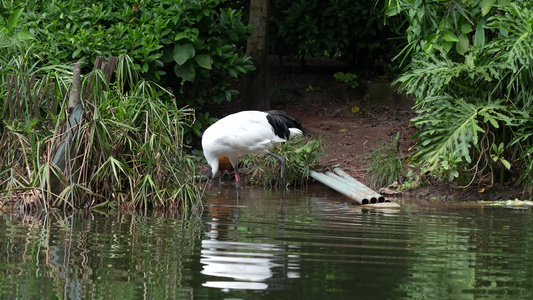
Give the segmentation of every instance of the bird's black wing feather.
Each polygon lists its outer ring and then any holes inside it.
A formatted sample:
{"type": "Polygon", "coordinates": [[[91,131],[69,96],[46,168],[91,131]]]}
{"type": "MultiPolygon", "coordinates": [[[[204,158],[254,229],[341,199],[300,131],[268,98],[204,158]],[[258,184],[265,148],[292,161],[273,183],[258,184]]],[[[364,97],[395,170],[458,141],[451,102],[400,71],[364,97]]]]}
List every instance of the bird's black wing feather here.
{"type": "Polygon", "coordinates": [[[290,135],[289,128],[296,128],[300,130],[305,134],[308,134],[304,129],[299,121],[284,111],[278,110],[271,110],[265,112],[269,115],[267,115],[267,119],[269,123],[272,127],[275,134],[281,138],[288,139],[290,135]]]}

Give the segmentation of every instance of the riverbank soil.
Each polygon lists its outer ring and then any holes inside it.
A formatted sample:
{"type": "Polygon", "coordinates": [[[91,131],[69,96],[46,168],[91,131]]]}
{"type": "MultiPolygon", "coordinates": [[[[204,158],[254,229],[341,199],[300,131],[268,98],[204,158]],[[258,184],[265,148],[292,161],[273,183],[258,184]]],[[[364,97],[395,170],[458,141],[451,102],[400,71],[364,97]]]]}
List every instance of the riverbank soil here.
{"type": "MultiPolygon", "coordinates": [[[[322,137],[326,146],[326,154],[323,158],[319,170],[337,166],[364,184],[370,186],[370,176],[366,170],[370,162],[369,154],[382,142],[390,143],[395,134],[400,133],[399,144],[403,157],[408,157],[415,143],[411,138],[417,131],[409,122],[415,115],[413,108],[414,101],[410,97],[396,93],[391,86],[391,78],[358,78],[355,88],[333,78],[336,72],[347,72],[343,66],[318,61],[307,65],[304,70],[298,66],[271,66],[270,70],[269,85],[271,93],[271,108],[284,110],[300,120],[305,129],[312,135],[322,137]]],[[[529,194],[523,192],[523,187],[477,185],[466,188],[455,187],[447,183],[432,183],[401,194],[433,200],[460,200],[464,201],[487,200],[529,199],[529,194]]],[[[228,110],[236,109],[240,105],[231,105],[232,108],[225,107],[217,112],[227,114],[233,112],[228,110]]],[[[382,190],[374,188],[381,193],[394,192],[394,189],[382,190]]],[[[321,183],[309,182],[313,185],[321,183]]]]}

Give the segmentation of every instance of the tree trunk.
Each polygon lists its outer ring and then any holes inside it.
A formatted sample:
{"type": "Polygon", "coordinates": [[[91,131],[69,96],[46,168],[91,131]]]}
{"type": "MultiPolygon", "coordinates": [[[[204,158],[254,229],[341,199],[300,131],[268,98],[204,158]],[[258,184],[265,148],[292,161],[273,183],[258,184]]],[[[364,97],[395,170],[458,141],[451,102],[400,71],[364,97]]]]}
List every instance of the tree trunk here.
{"type": "Polygon", "coordinates": [[[80,84],[81,77],[81,73],[80,64],[78,63],[73,63],[73,83],[70,92],[69,96],[68,109],[69,113],[73,113],[71,112],[81,103],[80,98],[80,92],[81,82],[80,84]]]}
{"type": "Polygon", "coordinates": [[[247,55],[252,57],[256,70],[247,73],[244,79],[244,86],[242,96],[242,108],[248,110],[268,110],[270,107],[270,98],[268,88],[268,34],[269,0],[251,0],[250,9],[249,23],[255,25],[247,42],[247,55]]]}
{"type": "MultiPolygon", "coordinates": [[[[80,97],[80,90],[81,84],[80,82],[81,72],[79,63],[73,63],[73,78],[72,85],[69,96],[67,119],[66,123],[63,126],[66,134],[59,137],[57,141],[59,145],[55,152],[52,153],[53,158],[53,162],[57,167],[59,172],[62,172],[66,179],[67,180],[72,179],[72,158],[75,157],[76,139],[80,124],[82,120],[84,112],[80,97]]],[[[64,187],[60,178],[60,174],[56,174],[52,171],[50,174],[47,197],[50,204],[52,200],[60,194],[64,187]]],[[[70,185],[71,181],[66,184],[70,185]]]]}

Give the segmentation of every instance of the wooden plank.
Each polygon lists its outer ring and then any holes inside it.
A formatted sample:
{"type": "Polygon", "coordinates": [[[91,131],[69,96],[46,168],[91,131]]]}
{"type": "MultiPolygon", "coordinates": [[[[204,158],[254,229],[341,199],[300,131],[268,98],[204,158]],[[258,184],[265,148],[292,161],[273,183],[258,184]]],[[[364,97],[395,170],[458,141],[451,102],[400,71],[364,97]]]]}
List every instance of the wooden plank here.
{"type": "Polygon", "coordinates": [[[39,104],[35,92],[36,94],[35,87],[36,80],[36,76],[34,73],[31,77],[27,78],[26,93],[27,95],[27,99],[28,100],[24,101],[26,105],[26,109],[29,111],[30,119],[33,119],[37,117],[37,113],[39,109],[39,104]]]}
{"type": "Polygon", "coordinates": [[[116,67],[117,61],[118,63],[118,58],[113,56],[109,56],[108,61],[104,70],[103,70],[106,77],[107,84],[109,85],[110,83],[116,67]]]}
{"type": "Polygon", "coordinates": [[[56,115],[59,115],[60,111],[58,100],[56,97],[55,92],[55,86],[52,79],[50,79],[49,83],[50,88],[50,92],[49,96],[52,101],[53,106],[52,108],[54,112],[55,110],[56,115]]]}
{"type": "Polygon", "coordinates": [[[16,99],[13,103],[10,120],[19,119],[20,119],[22,115],[21,110],[21,102],[22,94],[23,84],[18,82],[17,78],[15,76],[15,91],[16,99]]]}
{"type": "Polygon", "coordinates": [[[6,75],[7,90],[7,94],[6,101],[4,105],[4,109],[2,115],[2,120],[6,120],[7,118],[7,114],[10,112],[12,104],[12,96],[11,91],[13,83],[12,79],[11,81],[12,76],[8,75],[6,75]]]}
{"type": "MultiPolygon", "coordinates": [[[[11,91],[14,81],[12,80],[15,76],[6,75],[7,93],[7,94],[2,115],[2,120],[8,120],[8,115],[10,115],[10,112],[13,105],[12,102],[13,101],[11,91]]],[[[2,136],[0,138],[0,152],[1,150],[3,154],[4,153],[3,149],[7,143],[8,132],[7,130],[3,130],[2,136]]],[[[3,155],[0,161],[0,165],[3,165],[3,155]]]]}
{"type": "MultiPolygon", "coordinates": [[[[48,81],[48,75],[45,75],[41,80],[39,86],[38,84],[38,88],[35,88],[35,100],[38,111],[37,116],[40,120],[41,119],[41,115],[40,111],[41,107],[45,110],[45,114],[46,112],[47,107],[48,108],[46,94],[47,85],[48,81]]],[[[48,124],[45,124],[45,128],[46,126],[48,124]]]]}

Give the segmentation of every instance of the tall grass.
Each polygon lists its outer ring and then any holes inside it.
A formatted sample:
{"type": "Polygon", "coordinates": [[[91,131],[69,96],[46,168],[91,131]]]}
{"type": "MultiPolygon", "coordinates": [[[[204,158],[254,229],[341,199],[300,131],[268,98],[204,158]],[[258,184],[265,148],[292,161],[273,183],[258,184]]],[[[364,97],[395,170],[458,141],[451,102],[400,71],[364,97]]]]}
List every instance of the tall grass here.
{"type": "Polygon", "coordinates": [[[49,152],[49,141],[55,125],[59,120],[60,106],[68,88],[68,78],[72,78],[71,68],[65,65],[40,66],[32,55],[31,48],[23,43],[17,43],[11,48],[1,48],[0,55],[0,62],[2,66],[0,70],[0,114],[2,118],[0,125],[0,195],[2,206],[10,200],[14,203],[21,204],[16,206],[22,210],[37,207],[48,209],[44,202],[42,190],[34,189],[40,185],[44,176],[51,171],[44,162],[46,156],[49,152]],[[8,86],[8,75],[12,83],[17,82],[19,86],[8,86]],[[21,99],[17,104],[17,93],[21,99]],[[43,97],[35,97],[36,92],[43,97]],[[13,48],[17,49],[13,51],[5,51],[13,48]]]}
{"type": "MultiPolygon", "coordinates": [[[[69,71],[51,73],[37,72],[53,78],[56,98],[60,100],[61,106],[58,115],[47,113],[35,120],[26,113],[27,118],[4,123],[3,131],[10,137],[5,145],[1,145],[0,198],[17,202],[26,208],[38,207],[107,208],[143,208],[158,207],[187,209],[199,203],[199,189],[194,180],[197,170],[193,160],[184,153],[183,135],[184,128],[194,121],[194,112],[188,108],[178,109],[171,94],[156,84],[142,80],[136,73],[129,56],[120,56],[113,83],[108,84],[101,70],[94,71],[82,78],[82,87],[93,87],[82,100],[84,116],[72,140],[73,151],[67,152],[66,172],[57,169],[52,162],[54,149],[59,146],[61,136],[65,134],[62,124],[67,120],[67,93],[72,77],[69,71]],[[52,174],[56,174],[61,182],[61,188],[58,192],[52,191],[48,180],[52,174]]],[[[12,69],[24,76],[26,70],[12,69]]],[[[6,86],[1,85],[2,94],[7,93],[6,86]]]]}
{"type": "Polygon", "coordinates": [[[375,188],[388,186],[396,182],[401,185],[406,175],[406,169],[404,165],[404,158],[400,149],[399,140],[400,136],[398,132],[395,136],[393,136],[390,142],[384,141],[380,142],[369,154],[370,163],[366,170],[368,175],[370,176],[370,185],[375,188]]]}

